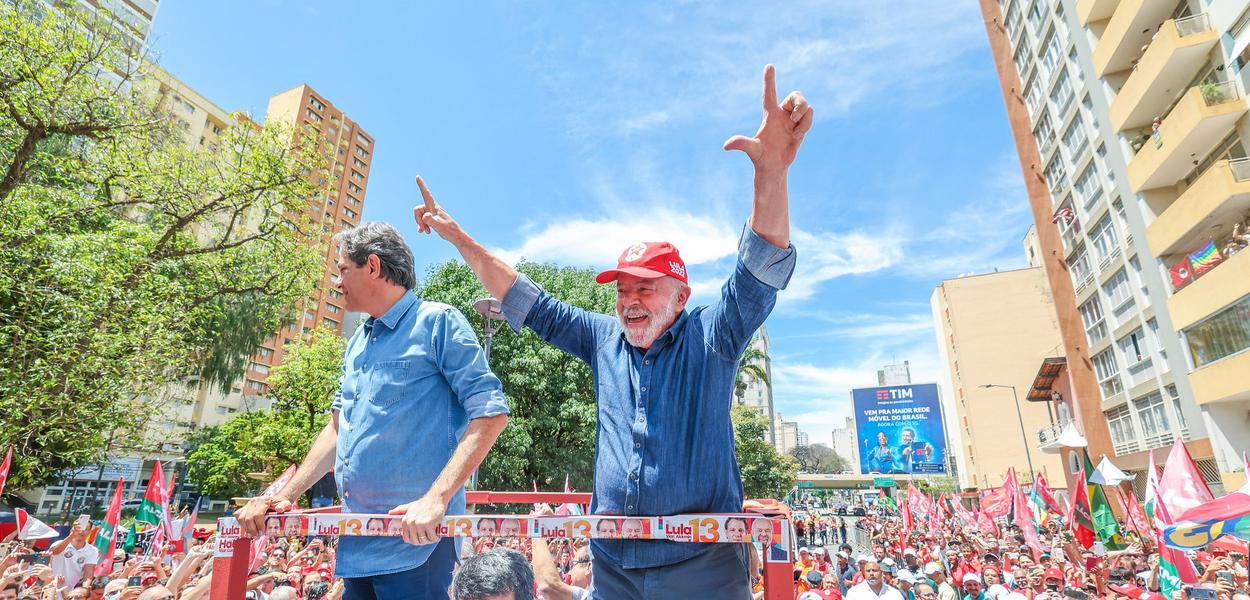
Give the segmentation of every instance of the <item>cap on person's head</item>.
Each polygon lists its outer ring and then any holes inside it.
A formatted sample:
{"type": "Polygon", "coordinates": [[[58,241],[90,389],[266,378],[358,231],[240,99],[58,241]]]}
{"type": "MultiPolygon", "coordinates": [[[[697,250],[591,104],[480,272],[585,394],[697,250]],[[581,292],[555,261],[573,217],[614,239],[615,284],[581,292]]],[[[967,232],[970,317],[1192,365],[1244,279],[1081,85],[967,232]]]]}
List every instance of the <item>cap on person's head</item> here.
{"type": "Polygon", "coordinates": [[[979,575],[975,573],[966,573],[962,579],[962,583],[965,584],[971,582],[981,583],[981,579],[979,575]]]}
{"type": "Polygon", "coordinates": [[[916,581],[916,577],[909,570],[905,569],[900,569],[896,574],[896,576],[899,580],[914,584],[916,581]]]}
{"type": "Polygon", "coordinates": [[[142,577],[141,585],[146,586],[154,584],[159,581],[159,577],[154,573],[142,577]]]}
{"type": "Polygon", "coordinates": [[[988,552],[983,555],[983,559],[989,561],[1000,562],[1000,558],[999,555],[993,552],[988,552]]]}
{"type": "Polygon", "coordinates": [[[823,581],[823,577],[819,570],[813,570],[808,572],[806,578],[809,584],[813,586],[819,586],[823,581]]]}
{"type": "Polygon", "coordinates": [[[1161,594],[1156,593],[1145,590],[1138,586],[1126,584],[1120,585],[1109,584],[1107,587],[1117,593],[1128,597],[1134,600],[1164,600],[1165,597],[1161,594]]]}
{"type": "Polygon", "coordinates": [[[1063,572],[1056,568],[1052,567],[1044,570],[1044,579],[1046,580],[1055,579],[1053,580],[1063,581],[1065,578],[1063,572]]]}
{"type": "Polygon", "coordinates": [[[813,554],[820,556],[826,555],[826,550],[822,547],[818,547],[814,549],[813,554]]]}
{"type": "Polygon", "coordinates": [[[648,279],[653,279],[668,276],[674,277],[684,283],[688,283],[685,264],[675,247],[667,242],[640,242],[625,249],[618,259],[618,267],[600,272],[596,277],[597,283],[604,284],[617,280],[622,273],[648,279]]]}
{"type": "Polygon", "coordinates": [[[927,562],[924,567],[924,573],[927,575],[933,575],[942,572],[942,568],[935,562],[927,562]]]}
{"type": "Polygon", "coordinates": [[[911,555],[909,556],[914,556],[918,555],[916,549],[912,548],[908,547],[910,548],[906,548],[903,552],[903,556],[905,557],[911,555]]]}
{"type": "Polygon", "coordinates": [[[896,566],[895,561],[890,557],[884,557],[880,562],[884,565],[892,567],[896,566]]]}
{"type": "MultiPolygon", "coordinates": [[[[856,557],[856,562],[869,562],[871,558],[866,555],[861,554],[856,557]]],[[[872,557],[871,562],[876,562],[874,557],[873,559],[872,557]]]]}
{"type": "Polygon", "coordinates": [[[810,550],[806,547],[802,547],[798,550],[800,554],[810,554],[810,550]]]}
{"type": "Polygon", "coordinates": [[[849,559],[849,554],[845,551],[840,550],[835,554],[840,558],[845,559],[849,559]]]}

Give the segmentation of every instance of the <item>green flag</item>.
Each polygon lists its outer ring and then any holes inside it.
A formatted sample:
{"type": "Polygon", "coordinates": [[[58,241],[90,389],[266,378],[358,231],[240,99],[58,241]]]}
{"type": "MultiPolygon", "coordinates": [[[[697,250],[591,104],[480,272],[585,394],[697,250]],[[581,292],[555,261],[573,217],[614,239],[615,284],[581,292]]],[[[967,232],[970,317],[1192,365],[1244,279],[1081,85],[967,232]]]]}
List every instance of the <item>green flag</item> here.
{"type": "Polygon", "coordinates": [[[135,524],[132,530],[140,529],[140,523],[144,523],[151,527],[161,524],[165,506],[168,502],[169,495],[166,489],[167,485],[165,480],[161,464],[158,460],[153,468],[146,491],[135,517],[135,524]]]}
{"type": "MultiPolygon", "coordinates": [[[[1090,507],[1096,538],[1103,543],[1108,550],[1120,550],[1126,547],[1113,510],[1104,493],[1101,485],[1090,484],[1087,489],[1090,507]]],[[[1082,454],[1086,473],[1093,473],[1094,468],[1086,451],[1082,449],[1082,454]]]]}

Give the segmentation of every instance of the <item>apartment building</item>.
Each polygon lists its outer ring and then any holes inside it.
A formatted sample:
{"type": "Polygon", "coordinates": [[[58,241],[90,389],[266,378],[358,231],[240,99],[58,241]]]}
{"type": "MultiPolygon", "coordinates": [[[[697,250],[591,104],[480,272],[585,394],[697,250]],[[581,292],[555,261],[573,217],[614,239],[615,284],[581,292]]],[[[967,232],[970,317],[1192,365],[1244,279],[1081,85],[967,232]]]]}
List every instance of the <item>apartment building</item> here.
{"type": "MultiPolygon", "coordinates": [[[[1245,428],[1245,394],[1230,390],[1227,378],[1195,387],[1203,378],[1204,363],[1193,361],[1195,341],[1210,338],[1210,327],[1192,335],[1208,316],[1227,324],[1227,311],[1244,293],[1179,311],[1170,272],[1179,255],[1203,249],[1192,242],[1221,233],[1188,217],[1166,234],[1154,224],[1209,167],[1244,156],[1234,134],[1246,109],[1233,69],[1234,26],[1243,18],[1247,1],[1105,0],[982,0],[981,5],[1033,212],[1041,262],[1050,284],[1063,343],[1075,421],[1095,460],[1104,453],[1129,472],[1142,472],[1150,449],[1168,446],[1177,436],[1185,441],[1209,483],[1219,487],[1231,470],[1226,446],[1240,436],[1220,431],[1213,417],[1227,409],[1245,428]]],[[[1239,342],[1223,328],[1214,336],[1227,348],[1203,357],[1216,362],[1232,357],[1239,342]]],[[[1216,278],[1207,252],[1202,265],[1216,278]]]]}
{"type": "Polygon", "coordinates": [[[760,380],[743,373],[744,386],[739,392],[737,400],[745,406],[753,409],[767,419],[769,426],[765,441],[776,445],[776,427],[774,421],[774,406],[772,388],[771,359],[769,358],[770,342],[766,325],[762,325],[751,340],[751,346],[763,354],[763,359],[754,359],[750,362],[762,368],[768,377],[768,381],[760,380]]]}

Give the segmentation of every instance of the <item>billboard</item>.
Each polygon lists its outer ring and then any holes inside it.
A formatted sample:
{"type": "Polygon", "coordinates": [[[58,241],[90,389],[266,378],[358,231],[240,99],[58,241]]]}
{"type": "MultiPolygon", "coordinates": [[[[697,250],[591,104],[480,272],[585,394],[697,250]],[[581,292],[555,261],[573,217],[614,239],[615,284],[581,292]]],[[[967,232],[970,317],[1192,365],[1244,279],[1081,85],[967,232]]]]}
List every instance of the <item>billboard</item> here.
{"type": "Polygon", "coordinates": [[[852,389],[853,406],[858,437],[861,473],[918,474],[946,474],[946,440],[936,384],[911,384],[852,389]]]}

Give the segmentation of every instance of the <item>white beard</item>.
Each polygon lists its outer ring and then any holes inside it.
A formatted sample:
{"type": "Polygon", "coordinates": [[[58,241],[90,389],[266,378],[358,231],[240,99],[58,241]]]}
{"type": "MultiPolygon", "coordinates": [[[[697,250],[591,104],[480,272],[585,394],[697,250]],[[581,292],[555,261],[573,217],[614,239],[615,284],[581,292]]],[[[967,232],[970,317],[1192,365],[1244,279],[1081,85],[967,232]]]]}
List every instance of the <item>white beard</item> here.
{"type": "MultiPolygon", "coordinates": [[[[618,319],[625,331],[627,341],[633,346],[640,348],[649,348],[658,337],[672,322],[676,314],[676,308],[673,302],[669,302],[658,313],[652,313],[643,309],[627,309],[624,313],[618,312],[618,319]],[[640,331],[629,327],[626,323],[626,316],[641,316],[643,315],[649,316],[647,327],[640,331]]],[[[675,292],[673,300],[677,299],[675,292]]]]}

